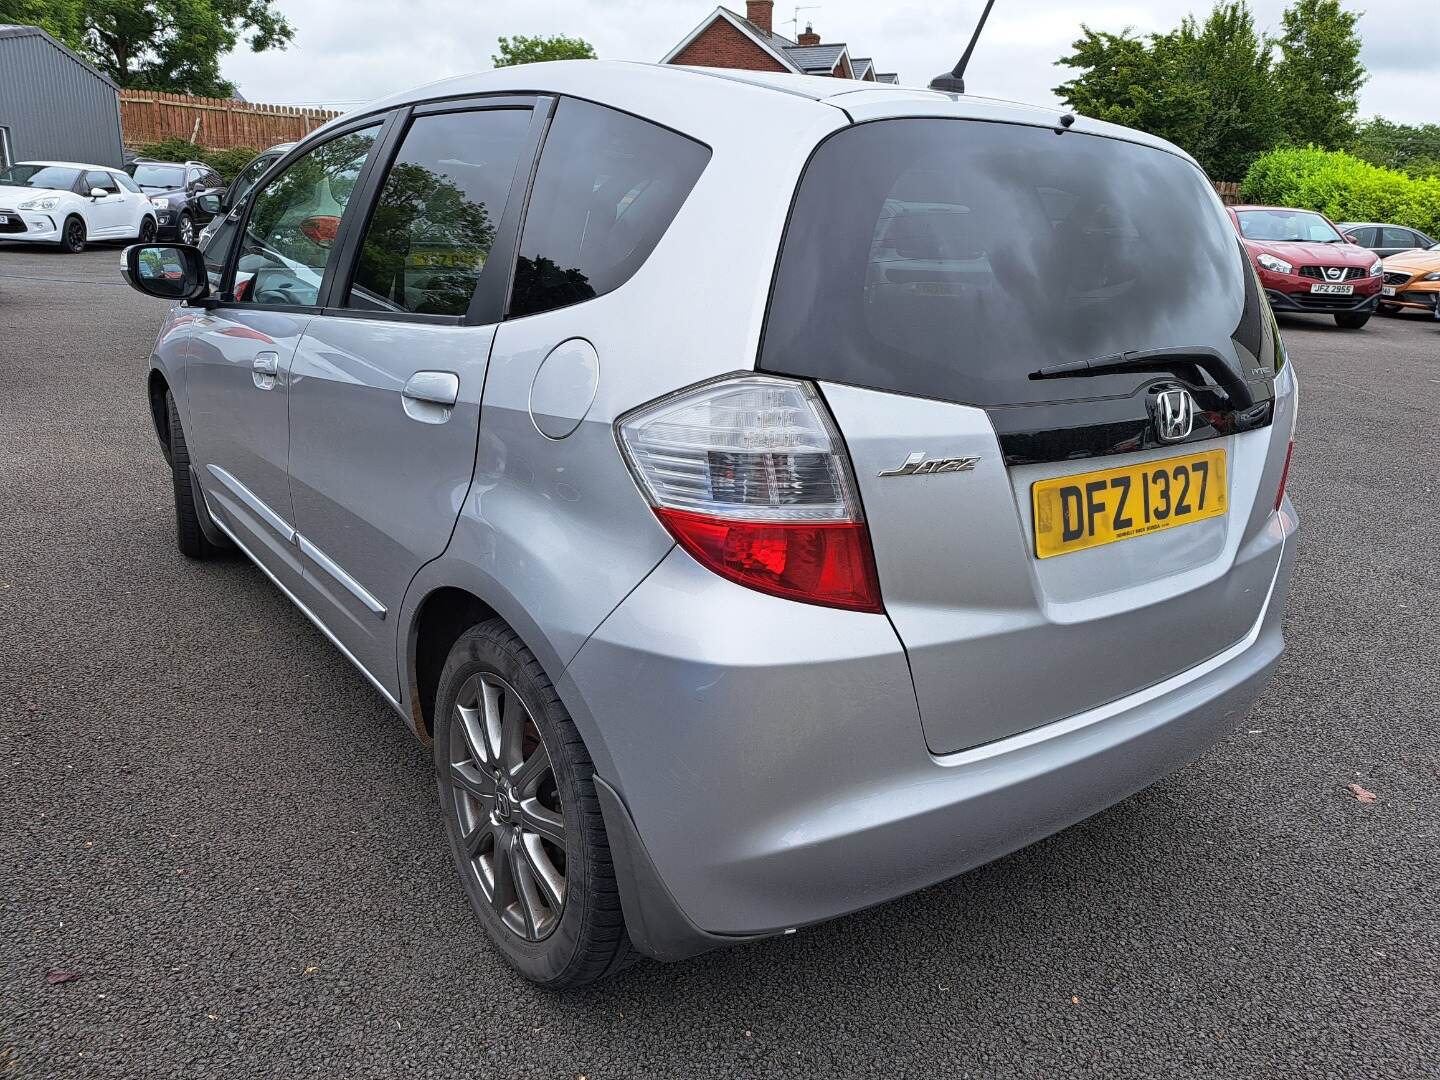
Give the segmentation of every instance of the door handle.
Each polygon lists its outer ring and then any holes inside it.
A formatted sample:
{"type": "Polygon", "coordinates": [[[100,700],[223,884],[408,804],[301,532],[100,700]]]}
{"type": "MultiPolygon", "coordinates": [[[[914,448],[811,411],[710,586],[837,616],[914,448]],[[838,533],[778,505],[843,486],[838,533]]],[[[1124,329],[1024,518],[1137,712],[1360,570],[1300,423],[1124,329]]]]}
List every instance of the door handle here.
{"type": "Polygon", "coordinates": [[[458,399],[459,379],[454,372],[422,371],[413,374],[407,381],[402,392],[402,403],[407,416],[420,422],[433,424],[444,423],[449,417],[458,399]]]}
{"type": "Polygon", "coordinates": [[[276,385],[279,369],[279,354],[272,351],[263,351],[256,354],[253,360],[252,378],[255,386],[261,390],[272,390],[276,385]]]}

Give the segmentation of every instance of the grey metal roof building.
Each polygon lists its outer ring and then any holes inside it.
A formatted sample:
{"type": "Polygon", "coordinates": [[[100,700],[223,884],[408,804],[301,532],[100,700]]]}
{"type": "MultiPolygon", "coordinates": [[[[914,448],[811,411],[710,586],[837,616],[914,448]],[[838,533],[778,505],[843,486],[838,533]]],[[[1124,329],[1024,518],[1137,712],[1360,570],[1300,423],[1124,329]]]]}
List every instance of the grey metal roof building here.
{"type": "Polygon", "coordinates": [[[0,164],[21,160],[64,160],[120,167],[124,164],[118,88],[109,78],[38,27],[0,23],[0,164]]]}

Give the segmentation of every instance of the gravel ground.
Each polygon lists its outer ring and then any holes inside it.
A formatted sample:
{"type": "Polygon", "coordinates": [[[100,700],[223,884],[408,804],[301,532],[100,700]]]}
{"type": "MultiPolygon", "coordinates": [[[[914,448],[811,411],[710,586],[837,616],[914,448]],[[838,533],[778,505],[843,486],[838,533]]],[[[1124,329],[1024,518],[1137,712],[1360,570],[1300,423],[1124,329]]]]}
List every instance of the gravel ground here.
{"type": "Polygon", "coordinates": [[[120,285],[114,249],[75,256],[0,248],[0,838],[0,1077],[797,1077],[1434,1077],[1440,1074],[1440,639],[1436,574],[1440,324],[1407,317],[1347,333],[1324,321],[1287,320],[1283,327],[1304,388],[1291,486],[1303,519],[1302,556],[1288,614],[1290,652],[1251,716],[1197,764],[1090,821],[963,878],[821,928],[668,966],[646,963],[594,991],[561,997],[524,986],[488,948],[447,861],[428,756],[350,666],[243,560],[191,565],[175,552],[167,475],[143,406],[143,361],[165,307],[120,285]],[[1345,790],[1354,782],[1379,796],[1363,805],[1345,790]]]}

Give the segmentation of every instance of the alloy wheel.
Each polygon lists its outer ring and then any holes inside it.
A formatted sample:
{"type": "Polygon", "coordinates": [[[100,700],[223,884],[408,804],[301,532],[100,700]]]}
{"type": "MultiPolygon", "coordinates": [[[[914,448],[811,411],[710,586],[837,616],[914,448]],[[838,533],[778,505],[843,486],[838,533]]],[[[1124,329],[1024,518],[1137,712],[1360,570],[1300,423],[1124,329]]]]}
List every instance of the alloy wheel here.
{"type": "Polygon", "coordinates": [[[146,217],[142,222],[138,238],[140,243],[145,244],[151,243],[155,238],[157,230],[155,222],[152,218],[146,217]]]}
{"type": "Polygon", "coordinates": [[[78,219],[73,219],[66,225],[64,235],[67,248],[74,253],[83,250],[86,238],[85,225],[78,219]]]}
{"type": "Polygon", "coordinates": [[[566,899],[566,827],[554,767],[535,720],[515,690],[496,674],[484,672],[472,676],[460,689],[450,727],[447,770],[463,855],[462,871],[474,875],[486,900],[504,925],[521,939],[535,943],[547,937],[559,923],[566,899]]]}
{"type": "Polygon", "coordinates": [[[194,243],[195,234],[193,221],[187,216],[182,216],[179,225],[179,238],[182,244],[190,245],[194,243]]]}

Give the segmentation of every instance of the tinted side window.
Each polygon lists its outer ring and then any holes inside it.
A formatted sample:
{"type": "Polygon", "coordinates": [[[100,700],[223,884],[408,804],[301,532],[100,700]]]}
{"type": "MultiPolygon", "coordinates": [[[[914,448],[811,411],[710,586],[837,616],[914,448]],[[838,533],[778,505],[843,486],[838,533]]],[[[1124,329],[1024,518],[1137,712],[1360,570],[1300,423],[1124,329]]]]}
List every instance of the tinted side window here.
{"type": "Polygon", "coordinates": [[[129,176],[128,174],[110,174],[114,180],[118,183],[121,188],[132,193],[139,193],[140,189],[129,176]]]}
{"type": "Polygon", "coordinates": [[[1380,246],[1378,242],[1378,229],[1368,227],[1348,230],[1347,235],[1354,238],[1360,246],[1371,247],[1380,246]]]}
{"type": "Polygon", "coordinates": [[[1408,230],[1400,228],[1387,227],[1382,230],[1382,243],[1378,246],[1387,247],[1409,248],[1415,245],[1414,235],[1408,230]]]}
{"type": "Polygon", "coordinates": [[[111,174],[101,171],[90,171],[85,174],[85,190],[87,194],[91,188],[100,188],[108,192],[118,192],[119,188],[115,179],[111,174]]]}
{"type": "Polygon", "coordinates": [[[600,296],[621,286],[639,269],[664,234],[709,160],[711,150],[697,142],[626,114],[568,98],[559,104],[542,154],[522,236],[509,311],[511,317],[547,311],[600,296]]]}
{"type": "Polygon", "coordinates": [[[389,171],[367,228],[346,306],[355,309],[455,316],[465,315],[493,243],[532,117],[530,109],[494,109],[423,116],[414,120],[389,171]]]}
{"type": "Polygon", "coordinates": [[[258,191],[244,229],[232,291],[235,300],[266,304],[308,306],[315,305],[346,206],[378,133],[378,125],[336,137],[308,151],[258,191]]]}

